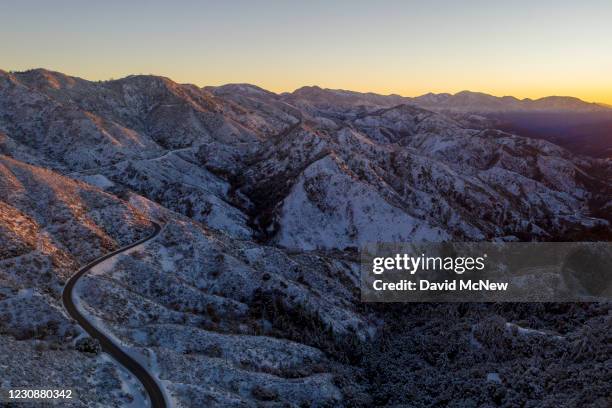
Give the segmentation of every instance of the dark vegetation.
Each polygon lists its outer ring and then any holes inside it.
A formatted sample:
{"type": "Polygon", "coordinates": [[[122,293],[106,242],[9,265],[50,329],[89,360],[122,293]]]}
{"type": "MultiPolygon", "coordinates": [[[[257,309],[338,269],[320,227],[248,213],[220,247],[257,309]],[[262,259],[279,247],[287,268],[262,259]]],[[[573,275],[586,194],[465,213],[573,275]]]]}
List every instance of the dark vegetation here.
{"type": "Polygon", "coordinates": [[[325,352],[330,359],[344,364],[355,365],[359,363],[361,359],[362,344],[357,335],[338,335],[329,324],[323,321],[318,313],[310,311],[302,305],[289,305],[284,299],[286,295],[279,290],[269,291],[257,290],[250,306],[251,318],[260,321],[259,334],[270,335],[295,341],[317,348],[325,352]]]}
{"type": "Polygon", "coordinates": [[[364,306],[364,311],[378,316],[384,323],[376,338],[363,341],[356,335],[340,336],[316,314],[300,306],[288,307],[281,292],[260,292],[256,294],[252,306],[252,318],[261,320],[261,334],[285,338],[313,346],[327,352],[336,373],[336,384],[344,394],[349,407],[609,407],[612,401],[609,386],[612,382],[612,303],[592,303],[408,304],[376,304],[364,306]]]}
{"type": "Polygon", "coordinates": [[[395,304],[383,305],[378,312],[384,317],[385,324],[376,340],[363,346],[358,375],[371,398],[367,405],[355,398],[353,406],[411,407],[609,407],[611,402],[610,386],[612,379],[612,336],[609,332],[612,322],[610,303],[573,304],[569,303],[538,303],[464,304],[395,304]]]}

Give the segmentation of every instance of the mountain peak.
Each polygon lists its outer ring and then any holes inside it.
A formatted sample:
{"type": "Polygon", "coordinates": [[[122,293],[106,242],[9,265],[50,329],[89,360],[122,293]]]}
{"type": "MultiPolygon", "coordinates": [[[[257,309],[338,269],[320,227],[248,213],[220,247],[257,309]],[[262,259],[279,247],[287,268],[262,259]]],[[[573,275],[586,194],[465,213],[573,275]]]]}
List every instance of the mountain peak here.
{"type": "Polygon", "coordinates": [[[492,95],[481,92],[467,90],[463,90],[454,94],[453,96],[482,96],[491,97],[492,95]]]}
{"type": "Polygon", "coordinates": [[[256,85],[251,84],[247,83],[232,83],[219,86],[206,86],[202,88],[217,95],[222,95],[234,93],[238,93],[252,95],[258,95],[277,96],[275,93],[264,89],[256,85]]]}
{"type": "Polygon", "coordinates": [[[19,80],[27,83],[54,89],[59,89],[65,87],[72,87],[80,80],[82,79],[74,77],[55,71],[42,68],[33,69],[14,73],[15,77],[19,80]]]}

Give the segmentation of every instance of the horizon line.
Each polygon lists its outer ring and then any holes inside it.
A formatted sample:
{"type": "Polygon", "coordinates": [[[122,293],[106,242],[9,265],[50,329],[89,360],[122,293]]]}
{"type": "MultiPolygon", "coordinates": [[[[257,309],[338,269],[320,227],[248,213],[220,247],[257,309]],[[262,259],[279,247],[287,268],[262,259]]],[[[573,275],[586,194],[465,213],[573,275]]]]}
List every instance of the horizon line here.
{"type": "MultiPolygon", "coordinates": [[[[89,79],[79,75],[69,74],[57,70],[39,67],[20,70],[4,70],[9,73],[24,73],[32,71],[42,71],[59,74],[66,76],[91,82],[109,82],[124,79],[135,76],[144,76],[164,78],[181,85],[191,85],[203,89],[207,87],[219,87],[231,85],[244,85],[253,86],[277,95],[293,93],[302,88],[318,88],[323,90],[332,91],[351,92],[365,94],[371,94],[388,97],[393,96],[405,98],[416,98],[427,95],[440,95],[447,94],[453,96],[466,92],[501,98],[513,98],[519,101],[535,101],[551,97],[562,98],[574,98],[586,103],[592,104],[604,107],[611,108],[612,105],[604,102],[590,101],[571,95],[567,95],[549,94],[535,98],[525,97],[520,97],[513,95],[503,95],[480,91],[465,89],[455,92],[428,92],[417,95],[404,95],[395,92],[387,93],[382,93],[371,91],[358,91],[350,89],[325,87],[315,84],[300,86],[292,90],[273,91],[257,84],[248,82],[229,82],[218,85],[202,85],[192,82],[179,82],[166,75],[150,73],[147,74],[143,73],[127,74],[118,78],[112,77],[105,79],[89,79]]],[[[1,67],[0,71],[3,71],[1,67]]]]}

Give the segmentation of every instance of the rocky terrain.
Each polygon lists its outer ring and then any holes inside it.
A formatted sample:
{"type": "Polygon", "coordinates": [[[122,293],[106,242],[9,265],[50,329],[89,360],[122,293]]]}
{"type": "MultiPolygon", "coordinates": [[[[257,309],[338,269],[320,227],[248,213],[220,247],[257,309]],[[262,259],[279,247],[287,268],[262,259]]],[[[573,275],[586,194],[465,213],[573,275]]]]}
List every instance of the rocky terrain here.
{"type": "MultiPolygon", "coordinates": [[[[0,387],[64,386],[74,388],[81,399],[74,406],[140,406],[144,395],[121,368],[98,350],[62,310],[60,296],[64,281],[80,266],[108,251],[141,238],[151,231],[153,221],[164,225],[159,237],[99,265],[78,286],[82,307],[123,346],[139,356],[160,381],[175,407],[466,406],[607,406],[612,370],[609,305],[430,305],[381,307],[359,303],[357,248],[371,241],[433,241],[610,240],[612,236],[612,161],[579,155],[547,141],[519,136],[490,127],[492,122],[469,111],[446,112],[447,96],[430,95],[421,99],[306,88],[287,94],[275,94],[248,84],[200,88],[153,76],[132,76],[112,81],[92,82],[43,69],[0,74],[0,387]]],[[[545,109],[588,109],[582,101],[532,101],[545,109]]]]}

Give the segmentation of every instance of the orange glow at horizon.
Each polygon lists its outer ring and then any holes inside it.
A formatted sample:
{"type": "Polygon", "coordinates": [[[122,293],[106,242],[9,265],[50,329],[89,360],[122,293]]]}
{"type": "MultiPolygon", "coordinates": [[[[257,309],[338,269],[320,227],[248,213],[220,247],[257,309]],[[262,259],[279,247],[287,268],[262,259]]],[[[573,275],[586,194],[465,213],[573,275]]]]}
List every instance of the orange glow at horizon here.
{"type": "Polygon", "coordinates": [[[259,2],[236,0],[221,2],[209,0],[183,0],[180,8],[167,2],[152,0],[145,7],[137,2],[110,1],[84,5],[76,0],[59,0],[53,3],[41,1],[34,8],[22,1],[0,6],[0,70],[22,70],[40,67],[92,80],[102,80],[136,74],[153,74],[166,76],[177,82],[201,86],[234,83],[250,83],[275,92],[290,92],[302,86],[315,85],[325,88],[414,96],[429,93],[455,93],[466,90],[494,95],[536,99],[547,96],[573,96],[589,102],[612,104],[612,3],[608,0],[591,0],[579,3],[568,0],[517,1],[508,3],[479,0],[437,0],[431,4],[413,0],[384,0],[373,2],[362,0],[325,2],[321,0],[309,2],[263,0],[259,2]]]}

